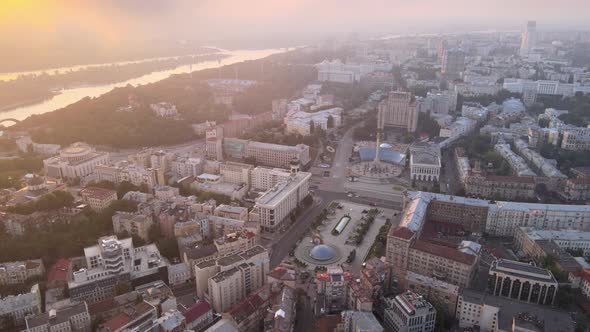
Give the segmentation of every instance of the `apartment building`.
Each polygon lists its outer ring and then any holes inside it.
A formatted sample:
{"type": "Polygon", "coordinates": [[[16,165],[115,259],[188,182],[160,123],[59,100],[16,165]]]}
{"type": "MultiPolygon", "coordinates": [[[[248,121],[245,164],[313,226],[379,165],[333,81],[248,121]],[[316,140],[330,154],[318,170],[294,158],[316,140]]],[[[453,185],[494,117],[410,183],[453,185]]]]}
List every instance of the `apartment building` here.
{"type": "Polygon", "coordinates": [[[149,241],[149,231],[153,224],[154,225],[153,217],[151,215],[132,212],[127,212],[117,211],[112,217],[113,228],[115,234],[126,234],[130,236],[137,236],[145,241],[149,241]]]}
{"type": "Polygon", "coordinates": [[[309,193],[309,186],[311,177],[311,173],[305,172],[293,173],[287,180],[278,183],[256,199],[254,207],[250,213],[249,220],[258,222],[262,231],[270,232],[274,232],[281,227],[283,227],[285,221],[293,210],[298,207],[301,202],[309,193]]]}
{"type": "Polygon", "coordinates": [[[327,268],[327,272],[317,272],[315,279],[317,290],[319,304],[324,310],[327,313],[339,312],[345,309],[347,304],[347,295],[348,285],[351,281],[352,277],[350,273],[344,272],[341,267],[333,266],[327,268]]]}
{"type": "Polygon", "coordinates": [[[562,141],[561,148],[566,150],[577,151],[583,151],[590,150],[590,128],[568,126],[562,130],[562,141]]]}
{"type": "Polygon", "coordinates": [[[459,295],[460,287],[440,280],[415,273],[411,271],[407,273],[407,289],[425,297],[429,301],[438,303],[444,305],[448,314],[454,316],[457,304],[457,300],[459,295]]]}
{"type": "Polygon", "coordinates": [[[87,187],[80,191],[80,195],[81,195],[85,203],[89,205],[91,209],[95,211],[100,212],[109,207],[111,203],[117,199],[117,191],[113,190],[95,187],[87,187]]]}
{"type": "Polygon", "coordinates": [[[439,279],[457,286],[464,287],[468,286],[474,274],[477,264],[477,256],[471,255],[463,252],[456,248],[449,247],[431,242],[418,239],[418,234],[411,230],[405,227],[398,227],[391,230],[388,236],[386,250],[386,254],[387,262],[392,264],[394,277],[399,285],[403,288],[407,288],[407,278],[408,272],[414,272],[418,274],[439,279]]]}
{"type": "Polygon", "coordinates": [[[204,297],[209,301],[216,312],[221,313],[228,311],[231,307],[246,298],[249,294],[263,286],[266,282],[266,277],[269,271],[269,256],[267,250],[259,245],[239,253],[219,258],[217,260],[195,265],[195,276],[197,288],[197,296],[204,297]]]}
{"type": "Polygon", "coordinates": [[[488,279],[488,290],[492,295],[506,297],[520,301],[538,304],[553,304],[558,290],[558,282],[550,271],[527,263],[501,259],[493,262],[490,267],[488,279]]]}
{"type": "Polygon", "coordinates": [[[93,173],[96,166],[103,164],[108,164],[109,160],[109,153],[101,152],[96,151],[88,145],[83,143],[76,143],[61,150],[58,155],[47,159],[43,161],[45,173],[49,178],[64,179],[71,179],[82,178],[93,173]]]}
{"type": "Polygon", "coordinates": [[[34,260],[20,261],[0,263],[0,285],[16,285],[24,283],[29,279],[42,277],[45,272],[44,264],[41,259],[36,259],[34,260]]]}
{"type": "Polygon", "coordinates": [[[578,178],[571,178],[566,181],[564,186],[559,190],[559,195],[564,199],[571,201],[586,201],[590,200],[590,178],[576,177],[578,178]]]}
{"type": "Polygon", "coordinates": [[[584,231],[590,231],[590,206],[580,205],[526,203],[499,201],[493,201],[440,194],[421,192],[407,192],[404,201],[404,211],[402,217],[402,224],[414,231],[419,231],[426,220],[434,220],[459,224],[467,231],[480,233],[484,232],[496,236],[513,236],[517,227],[533,227],[554,230],[566,229],[584,231]]]}
{"type": "Polygon", "coordinates": [[[24,293],[17,295],[10,295],[6,297],[0,298],[0,316],[13,318],[12,319],[17,326],[20,326],[25,323],[25,318],[30,315],[38,315],[41,311],[41,295],[38,284],[35,284],[28,293],[24,293]]]}
{"type": "Polygon", "coordinates": [[[435,332],[436,310],[433,305],[426,300],[422,295],[409,291],[403,293],[394,297],[385,298],[384,323],[385,327],[390,331],[409,332],[419,331],[422,332],[435,332]]]}
{"type": "Polygon", "coordinates": [[[254,166],[248,164],[233,162],[224,162],[219,164],[219,172],[223,179],[223,182],[237,184],[245,184],[249,189],[251,176],[250,174],[254,166]]]}
{"type": "Polygon", "coordinates": [[[74,304],[58,309],[51,309],[46,312],[33,316],[26,317],[26,332],[51,332],[55,331],[66,332],[91,332],[92,320],[86,302],[82,302],[80,303],[74,304]]]}
{"type": "Polygon", "coordinates": [[[514,236],[514,242],[515,248],[521,251],[529,257],[536,259],[544,257],[545,255],[544,251],[538,241],[551,241],[564,250],[582,250],[584,256],[590,256],[590,232],[570,230],[548,230],[538,229],[531,227],[517,227],[514,236]]]}
{"type": "Polygon", "coordinates": [[[378,107],[381,120],[380,122],[381,126],[405,129],[409,132],[415,132],[417,127],[418,117],[418,112],[415,101],[413,101],[413,97],[410,92],[392,91],[389,94],[388,98],[381,102],[378,107]]]}

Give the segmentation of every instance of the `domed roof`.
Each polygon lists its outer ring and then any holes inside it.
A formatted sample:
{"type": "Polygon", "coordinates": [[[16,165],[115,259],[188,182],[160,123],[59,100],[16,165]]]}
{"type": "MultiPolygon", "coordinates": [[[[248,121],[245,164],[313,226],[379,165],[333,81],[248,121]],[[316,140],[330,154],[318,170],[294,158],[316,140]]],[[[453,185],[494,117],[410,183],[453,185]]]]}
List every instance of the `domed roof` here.
{"type": "Polygon", "coordinates": [[[330,246],[322,244],[320,244],[311,249],[310,254],[309,252],[310,257],[316,260],[321,261],[326,261],[334,259],[337,255],[335,249],[330,246]]]}
{"type": "Polygon", "coordinates": [[[381,143],[380,146],[380,148],[385,149],[390,149],[394,147],[390,144],[386,143],[381,143]]]}

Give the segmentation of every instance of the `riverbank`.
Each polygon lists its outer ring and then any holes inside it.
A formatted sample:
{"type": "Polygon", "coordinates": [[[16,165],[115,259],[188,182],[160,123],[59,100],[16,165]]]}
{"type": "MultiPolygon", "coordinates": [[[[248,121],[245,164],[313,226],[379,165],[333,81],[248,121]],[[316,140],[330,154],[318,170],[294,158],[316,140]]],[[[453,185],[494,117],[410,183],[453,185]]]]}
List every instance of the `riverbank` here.
{"type": "Polygon", "coordinates": [[[202,55],[184,56],[174,58],[117,65],[113,64],[95,67],[90,67],[76,71],[71,71],[60,74],[49,75],[23,76],[16,80],[0,82],[0,112],[40,103],[55,96],[55,87],[60,87],[60,90],[80,88],[99,85],[116,83],[150,74],[154,72],[173,69],[185,65],[191,65],[209,61],[219,61],[227,57],[228,54],[216,53],[202,55]]]}

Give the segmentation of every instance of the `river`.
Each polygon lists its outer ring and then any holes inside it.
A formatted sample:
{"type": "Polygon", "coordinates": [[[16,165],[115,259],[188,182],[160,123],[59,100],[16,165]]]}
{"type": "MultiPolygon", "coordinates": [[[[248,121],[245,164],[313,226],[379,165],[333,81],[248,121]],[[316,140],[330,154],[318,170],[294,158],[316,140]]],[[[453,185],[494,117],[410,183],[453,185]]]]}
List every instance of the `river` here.
{"type": "Polygon", "coordinates": [[[284,51],[284,49],[265,49],[261,50],[240,50],[230,51],[222,50],[221,54],[229,55],[221,60],[205,61],[189,65],[183,65],[173,69],[153,72],[136,78],[121,82],[101,85],[88,86],[61,90],[59,94],[42,102],[5,111],[0,113],[0,119],[13,118],[13,119],[22,120],[32,115],[50,112],[65,107],[78,101],[86,97],[97,97],[112,90],[112,89],[129,85],[137,86],[156,82],[167,78],[172,75],[213,68],[217,68],[223,66],[250,60],[260,59],[284,51]]]}

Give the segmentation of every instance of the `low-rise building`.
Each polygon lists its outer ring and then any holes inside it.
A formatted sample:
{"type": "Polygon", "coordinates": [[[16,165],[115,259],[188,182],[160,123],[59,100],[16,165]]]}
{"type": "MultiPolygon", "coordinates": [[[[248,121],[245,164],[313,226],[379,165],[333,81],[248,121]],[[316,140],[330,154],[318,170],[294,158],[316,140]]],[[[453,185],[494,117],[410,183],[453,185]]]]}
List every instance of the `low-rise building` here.
{"type": "Polygon", "coordinates": [[[171,287],[184,285],[190,282],[191,277],[191,273],[189,267],[184,261],[180,263],[175,264],[168,266],[168,280],[171,287]]]}
{"type": "Polygon", "coordinates": [[[536,304],[553,304],[558,290],[558,282],[550,271],[527,263],[501,259],[493,262],[490,267],[488,279],[488,291],[495,296],[500,296],[536,304]]]}
{"type": "Polygon", "coordinates": [[[213,314],[212,308],[208,302],[203,300],[198,300],[196,303],[186,310],[183,314],[185,318],[186,324],[186,329],[197,331],[201,331],[207,326],[212,323],[215,318],[213,314]]]}
{"type": "Polygon", "coordinates": [[[572,178],[567,180],[562,188],[558,192],[561,197],[566,200],[571,201],[586,201],[590,200],[590,178],[572,178]]]}
{"type": "MultiPolygon", "coordinates": [[[[36,284],[31,288],[30,292],[17,295],[10,295],[6,297],[0,298],[0,317],[9,317],[14,323],[14,325],[19,326],[25,323],[25,318],[30,315],[36,315],[41,313],[41,296],[38,284],[36,284]]],[[[4,328],[1,325],[0,328],[4,328]]]]}
{"type": "Polygon", "coordinates": [[[158,318],[158,308],[151,304],[145,301],[139,301],[141,302],[131,304],[126,307],[125,310],[112,318],[102,323],[98,329],[98,332],[115,332],[138,331],[149,331],[153,324],[158,318]]]}
{"type": "Polygon", "coordinates": [[[81,195],[85,203],[89,205],[91,209],[95,211],[100,212],[109,207],[111,203],[117,199],[117,192],[114,190],[107,189],[96,187],[87,187],[80,191],[80,195],[81,195]]]}
{"type": "Polygon", "coordinates": [[[338,324],[337,330],[344,332],[382,332],[384,331],[383,327],[376,318],[372,312],[358,311],[343,311],[341,314],[342,319],[340,324],[338,324]]]}
{"type": "Polygon", "coordinates": [[[152,104],[150,105],[150,109],[159,117],[174,117],[179,115],[175,105],[172,104],[167,102],[159,102],[161,103],[152,104]]]}
{"type": "Polygon", "coordinates": [[[26,317],[26,332],[51,332],[55,331],[74,332],[91,332],[92,321],[89,313],[87,304],[84,302],[57,309],[51,309],[46,312],[33,316],[26,317]]]}
{"type": "Polygon", "coordinates": [[[408,332],[415,331],[430,332],[434,332],[436,317],[436,310],[433,305],[426,301],[422,295],[409,291],[403,293],[394,297],[390,297],[385,299],[386,306],[384,316],[384,324],[390,331],[408,332]]]}
{"type": "Polygon", "coordinates": [[[34,260],[8,262],[0,263],[0,285],[16,285],[24,283],[29,279],[42,277],[45,272],[43,261],[39,258],[34,260]]]}
{"type": "Polygon", "coordinates": [[[224,204],[221,204],[215,208],[214,213],[215,216],[232,219],[239,220],[248,221],[248,209],[245,207],[236,206],[232,206],[224,204]]]}

